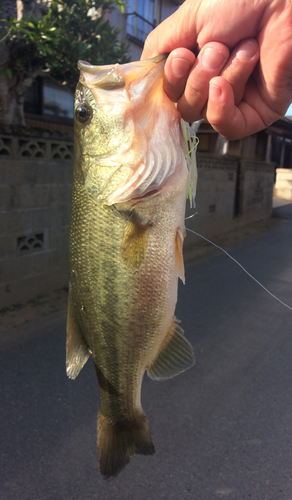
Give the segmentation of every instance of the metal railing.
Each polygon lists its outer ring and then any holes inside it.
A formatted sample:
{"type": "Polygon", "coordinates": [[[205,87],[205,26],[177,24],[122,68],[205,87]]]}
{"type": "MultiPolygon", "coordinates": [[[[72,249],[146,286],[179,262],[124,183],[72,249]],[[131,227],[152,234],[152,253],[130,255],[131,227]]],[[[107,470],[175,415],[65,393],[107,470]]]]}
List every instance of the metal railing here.
{"type": "Polygon", "coordinates": [[[155,21],[151,22],[136,12],[126,13],[127,19],[127,35],[130,40],[142,43],[143,44],[148,34],[154,29],[156,25],[155,21]]]}

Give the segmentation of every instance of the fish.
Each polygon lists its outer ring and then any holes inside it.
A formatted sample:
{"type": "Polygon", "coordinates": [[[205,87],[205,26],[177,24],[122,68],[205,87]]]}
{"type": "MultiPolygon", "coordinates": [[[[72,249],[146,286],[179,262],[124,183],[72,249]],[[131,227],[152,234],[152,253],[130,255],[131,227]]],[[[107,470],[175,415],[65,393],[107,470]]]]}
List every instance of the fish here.
{"type": "Polygon", "coordinates": [[[135,454],[152,455],[155,451],[146,417],[141,404],[141,386],[145,371],[152,380],[166,380],[193,366],[195,360],[192,346],[186,338],[175,313],[179,278],[184,282],[183,243],[185,235],[184,217],[189,174],[185,158],[179,111],[163,91],[163,73],[166,56],[162,55],[145,61],[99,66],[79,61],[80,78],[76,88],[74,104],[74,133],[75,153],[69,251],[69,287],[66,353],[66,370],[69,378],[75,379],[86,362],[92,355],[100,391],[100,402],[97,420],[97,445],[99,469],[103,478],[108,479],[117,476],[135,454]]]}

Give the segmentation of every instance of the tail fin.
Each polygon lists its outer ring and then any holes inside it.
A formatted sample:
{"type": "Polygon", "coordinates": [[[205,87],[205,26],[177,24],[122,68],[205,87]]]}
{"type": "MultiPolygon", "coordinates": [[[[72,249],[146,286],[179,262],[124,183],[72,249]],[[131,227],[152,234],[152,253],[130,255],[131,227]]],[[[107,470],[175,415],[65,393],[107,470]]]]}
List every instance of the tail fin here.
{"type": "Polygon", "coordinates": [[[130,461],[130,456],[137,454],[150,455],[154,454],[155,450],[151,438],[146,417],[143,413],[139,413],[136,417],[131,420],[115,422],[99,413],[97,426],[98,434],[98,439],[97,444],[99,459],[99,470],[104,479],[108,479],[117,475],[130,461]]]}

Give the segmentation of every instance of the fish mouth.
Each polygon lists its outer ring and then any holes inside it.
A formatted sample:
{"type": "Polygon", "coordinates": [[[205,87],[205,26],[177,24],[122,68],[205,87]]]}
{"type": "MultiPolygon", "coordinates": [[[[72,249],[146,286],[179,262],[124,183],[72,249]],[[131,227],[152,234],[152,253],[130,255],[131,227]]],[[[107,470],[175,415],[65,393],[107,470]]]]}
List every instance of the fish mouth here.
{"type": "Polygon", "coordinates": [[[78,61],[77,67],[80,71],[80,82],[86,86],[90,85],[100,89],[109,90],[120,89],[125,87],[128,80],[138,79],[140,81],[153,72],[159,64],[166,60],[168,54],[162,54],[146,60],[133,62],[122,64],[116,64],[100,66],[94,65],[82,60],[78,61]]]}
{"type": "Polygon", "coordinates": [[[138,61],[127,63],[121,65],[117,64],[105,65],[100,66],[96,65],[92,65],[92,64],[82,60],[79,60],[77,64],[78,69],[93,74],[107,72],[109,71],[118,65],[122,66],[123,70],[129,67],[143,67],[149,63],[154,64],[158,64],[169,56],[166,52],[165,54],[161,54],[149,59],[138,61]]]}

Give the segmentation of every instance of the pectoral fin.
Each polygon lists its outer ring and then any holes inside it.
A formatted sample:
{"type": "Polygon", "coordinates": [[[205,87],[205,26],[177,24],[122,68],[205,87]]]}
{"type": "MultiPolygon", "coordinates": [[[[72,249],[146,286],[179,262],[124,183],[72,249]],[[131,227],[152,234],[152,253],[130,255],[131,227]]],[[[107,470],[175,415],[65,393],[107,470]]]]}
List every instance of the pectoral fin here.
{"type": "Polygon", "coordinates": [[[148,239],[149,226],[142,224],[135,218],[133,221],[129,220],[126,226],[123,240],[121,248],[121,251],[124,262],[128,268],[135,270],[135,269],[139,269],[145,257],[147,249],[148,239]]]}
{"type": "Polygon", "coordinates": [[[175,239],[175,259],[176,269],[178,276],[182,281],[184,284],[185,282],[185,273],[184,269],[183,252],[183,243],[185,235],[184,235],[180,229],[177,229],[177,231],[175,239]]]}
{"type": "Polygon", "coordinates": [[[195,364],[195,360],[192,347],[188,340],[184,337],[182,328],[178,324],[175,318],[172,328],[173,332],[166,342],[151,366],[147,368],[147,373],[150,378],[156,380],[165,380],[175,376],[189,368],[195,364]]]}
{"type": "Polygon", "coordinates": [[[69,378],[75,379],[81,370],[88,359],[90,355],[85,341],[79,327],[76,317],[70,291],[69,292],[68,304],[67,327],[66,359],[66,371],[69,378]]]}

